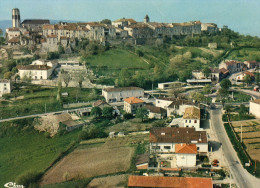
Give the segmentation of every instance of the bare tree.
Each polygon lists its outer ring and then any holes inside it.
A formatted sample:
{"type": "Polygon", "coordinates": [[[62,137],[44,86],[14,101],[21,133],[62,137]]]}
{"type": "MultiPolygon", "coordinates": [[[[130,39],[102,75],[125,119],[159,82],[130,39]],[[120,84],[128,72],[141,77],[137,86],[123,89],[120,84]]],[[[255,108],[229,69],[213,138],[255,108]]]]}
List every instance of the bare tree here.
{"type": "Polygon", "coordinates": [[[82,88],[82,84],[85,78],[85,72],[83,71],[79,72],[78,73],[76,76],[76,81],[78,82],[80,90],[82,88]]]}
{"type": "Polygon", "coordinates": [[[62,79],[64,82],[66,87],[68,87],[68,85],[71,80],[71,74],[70,76],[69,72],[63,72],[62,75],[62,79]]]}

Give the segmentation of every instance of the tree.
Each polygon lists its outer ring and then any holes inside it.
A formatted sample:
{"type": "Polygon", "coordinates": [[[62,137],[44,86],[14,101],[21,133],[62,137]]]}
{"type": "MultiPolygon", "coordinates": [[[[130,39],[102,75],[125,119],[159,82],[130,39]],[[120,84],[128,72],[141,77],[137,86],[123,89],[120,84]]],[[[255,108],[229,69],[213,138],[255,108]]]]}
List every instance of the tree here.
{"type": "Polygon", "coordinates": [[[4,79],[6,79],[10,80],[13,75],[13,73],[11,72],[6,72],[4,75],[4,79]]]}
{"type": "Polygon", "coordinates": [[[2,33],[2,29],[0,29],[0,36],[1,36],[3,32],[2,33]]]}
{"type": "Polygon", "coordinates": [[[78,82],[80,90],[82,88],[82,84],[85,78],[84,75],[84,71],[80,71],[82,72],[78,72],[78,74],[76,76],[76,81],[78,82]]]}
{"type": "Polygon", "coordinates": [[[99,23],[108,24],[106,25],[111,25],[111,23],[112,23],[110,19],[104,19],[99,23]]]}
{"type": "Polygon", "coordinates": [[[102,115],[102,111],[100,107],[93,107],[91,110],[91,116],[95,117],[93,118],[98,118],[102,115]]]}
{"type": "Polygon", "coordinates": [[[221,88],[224,89],[228,90],[232,85],[231,81],[228,79],[223,79],[220,83],[221,88]]]}
{"type": "Polygon", "coordinates": [[[113,116],[113,109],[114,111],[113,107],[104,107],[102,111],[102,116],[107,119],[111,119],[113,116]]]}
{"type": "Polygon", "coordinates": [[[186,90],[179,85],[175,84],[174,84],[170,86],[172,87],[171,88],[168,92],[168,94],[175,97],[176,98],[177,98],[179,94],[185,91],[186,90]]]}
{"type": "Polygon", "coordinates": [[[59,75],[58,82],[58,86],[57,95],[57,99],[61,104],[61,92],[62,88],[61,75],[59,75]]]}
{"type": "Polygon", "coordinates": [[[227,89],[221,88],[218,90],[217,97],[218,98],[221,100],[223,107],[224,107],[227,97],[228,99],[229,91],[227,89]]]}
{"type": "Polygon", "coordinates": [[[260,86],[260,83],[259,85],[260,81],[260,73],[258,72],[256,72],[255,75],[255,81],[258,86],[260,86]]]}
{"type": "Polygon", "coordinates": [[[209,67],[205,67],[202,71],[206,78],[208,78],[211,72],[210,68],[209,67]]]}
{"type": "Polygon", "coordinates": [[[248,112],[248,110],[244,104],[241,104],[240,107],[239,111],[239,115],[240,117],[245,116],[248,112]]]}
{"type": "Polygon", "coordinates": [[[47,60],[49,60],[58,59],[59,57],[59,53],[55,52],[48,52],[47,55],[47,60]]]}
{"type": "Polygon", "coordinates": [[[202,93],[196,92],[192,92],[190,96],[193,100],[200,103],[201,102],[205,101],[205,97],[202,93]]]}
{"type": "Polygon", "coordinates": [[[71,76],[68,72],[64,72],[64,71],[60,74],[62,75],[62,79],[64,82],[66,87],[68,87],[68,85],[71,80],[71,76]]]}
{"type": "Polygon", "coordinates": [[[148,111],[146,108],[138,108],[136,112],[136,117],[141,119],[143,123],[144,119],[145,119],[149,118],[148,117],[149,112],[148,111]]]}
{"type": "Polygon", "coordinates": [[[60,54],[64,54],[65,53],[64,49],[62,45],[59,45],[58,50],[59,55],[60,54]]]}
{"type": "Polygon", "coordinates": [[[210,94],[211,92],[212,86],[208,84],[204,86],[203,89],[203,93],[206,94],[210,94]]]}
{"type": "Polygon", "coordinates": [[[231,105],[226,105],[225,108],[224,108],[226,113],[229,114],[231,111],[231,105]]]}
{"type": "Polygon", "coordinates": [[[243,83],[244,81],[247,85],[247,86],[251,84],[252,82],[251,76],[250,75],[246,75],[243,79],[243,83]]]}

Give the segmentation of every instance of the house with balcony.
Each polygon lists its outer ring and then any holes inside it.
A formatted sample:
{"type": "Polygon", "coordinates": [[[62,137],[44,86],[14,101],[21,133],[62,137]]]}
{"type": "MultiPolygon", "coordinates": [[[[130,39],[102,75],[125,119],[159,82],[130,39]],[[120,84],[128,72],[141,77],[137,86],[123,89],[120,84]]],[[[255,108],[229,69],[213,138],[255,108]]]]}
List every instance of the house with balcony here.
{"type": "Polygon", "coordinates": [[[206,131],[196,131],[195,128],[190,128],[180,127],[182,128],[170,127],[159,128],[151,128],[149,137],[150,143],[150,156],[153,156],[149,159],[152,161],[156,160],[157,167],[160,168],[165,167],[163,163],[168,163],[168,168],[196,167],[197,157],[200,156],[208,156],[208,143],[206,131]]]}

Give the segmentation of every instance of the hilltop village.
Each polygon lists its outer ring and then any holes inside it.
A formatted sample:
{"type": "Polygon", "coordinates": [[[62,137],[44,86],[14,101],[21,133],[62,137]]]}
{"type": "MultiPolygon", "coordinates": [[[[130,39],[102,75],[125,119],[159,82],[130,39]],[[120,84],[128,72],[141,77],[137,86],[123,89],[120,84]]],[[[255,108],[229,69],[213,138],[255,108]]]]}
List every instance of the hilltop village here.
{"type": "Polygon", "coordinates": [[[6,29],[4,42],[0,46],[0,138],[0,143],[3,147],[3,156],[0,160],[0,165],[6,172],[0,172],[0,184],[11,181],[21,186],[30,187],[159,187],[209,188],[218,187],[256,187],[254,182],[259,182],[260,172],[259,162],[260,104],[260,56],[259,52],[260,38],[240,35],[226,27],[220,28],[214,23],[204,23],[197,21],[178,23],[165,23],[151,22],[149,16],[145,16],[143,22],[138,22],[131,18],[123,18],[113,21],[106,19],[99,22],[79,22],[75,23],[61,22],[53,24],[48,19],[28,19],[21,21],[20,9],[14,8],[12,12],[12,27],[6,29]],[[16,165],[26,167],[14,170],[16,165]]]}

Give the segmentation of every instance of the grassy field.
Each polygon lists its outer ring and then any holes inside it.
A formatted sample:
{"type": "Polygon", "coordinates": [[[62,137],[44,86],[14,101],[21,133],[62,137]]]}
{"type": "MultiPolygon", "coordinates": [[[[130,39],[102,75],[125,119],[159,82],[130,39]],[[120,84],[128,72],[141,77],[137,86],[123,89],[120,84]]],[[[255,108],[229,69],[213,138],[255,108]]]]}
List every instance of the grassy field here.
{"type": "Polygon", "coordinates": [[[33,119],[23,119],[25,120],[14,121],[6,123],[0,123],[0,177],[0,186],[7,182],[14,182],[17,176],[26,172],[29,171],[43,172],[54,160],[74,142],[78,136],[79,131],[77,130],[69,133],[62,136],[51,138],[46,138],[44,134],[40,134],[32,128],[32,123],[33,119]]]}
{"type": "MultiPolygon", "coordinates": [[[[18,85],[8,99],[0,102],[0,119],[25,115],[44,113],[46,108],[46,112],[58,111],[63,109],[62,105],[56,100],[57,92],[57,88],[42,88],[38,86],[27,86],[24,88],[20,88],[21,85],[18,85]]],[[[62,88],[62,92],[68,92],[69,96],[62,98],[63,102],[68,103],[79,101],[91,101],[99,98],[96,93],[95,95],[91,89],[83,89],[79,90],[78,88],[62,88]]]]}
{"type": "Polygon", "coordinates": [[[107,66],[108,69],[112,69],[129,68],[135,68],[140,69],[147,68],[149,64],[137,55],[129,51],[122,49],[118,48],[116,49],[112,49],[101,54],[94,56],[92,56],[86,59],[88,65],[93,67],[97,66],[107,66]]]}
{"type": "Polygon", "coordinates": [[[241,124],[242,126],[242,134],[243,142],[246,146],[247,147],[247,151],[253,160],[260,160],[260,120],[258,119],[252,119],[254,120],[240,121],[232,122],[232,126],[233,126],[237,134],[241,137],[241,124]]]}
{"type": "Polygon", "coordinates": [[[131,161],[134,151],[134,147],[105,147],[104,148],[102,144],[98,144],[93,147],[89,147],[89,145],[83,146],[77,149],[67,156],[54,167],[47,172],[44,176],[41,183],[43,185],[48,184],[52,184],[70,180],[75,179],[79,179],[97,176],[99,175],[110,174],[118,172],[123,172],[128,170],[130,166],[131,161]]]}
{"type": "Polygon", "coordinates": [[[122,188],[127,186],[128,178],[128,176],[124,174],[122,175],[108,176],[106,177],[96,178],[91,181],[88,185],[87,188],[95,188],[99,187],[106,188],[112,188],[110,187],[117,188],[122,188]]]}
{"type": "Polygon", "coordinates": [[[249,60],[249,61],[253,60],[260,61],[260,52],[258,48],[241,48],[243,49],[237,50],[232,51],[226,59],[230,59],[235,60],[244,61],[249,60]]]}

